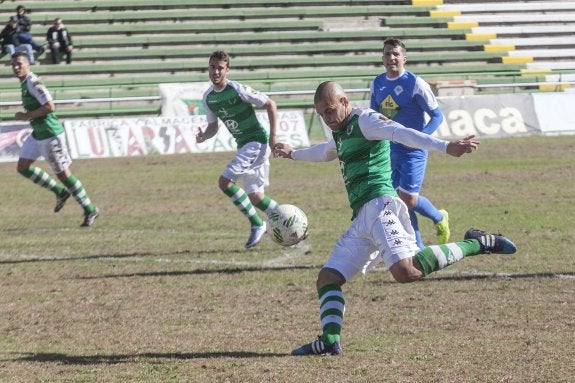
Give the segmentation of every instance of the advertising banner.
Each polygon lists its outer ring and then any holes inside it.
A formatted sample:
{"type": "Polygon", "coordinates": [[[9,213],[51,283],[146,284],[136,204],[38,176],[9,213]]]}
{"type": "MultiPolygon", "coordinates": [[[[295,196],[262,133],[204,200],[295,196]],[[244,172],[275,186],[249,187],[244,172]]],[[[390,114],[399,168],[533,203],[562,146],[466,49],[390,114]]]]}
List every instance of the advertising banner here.
{"type": "Polygon", "coordinates": [[[159,89],[161,100],[161,106],[162,116],[177,116],[200,115],[205,114],[202,101],[203,93],[207,90],[211,83],[209,82],[195,82],[193,83],[173,83],[159,84],[159,89]]]}
{"type": "MultiPolygon", "coordinates": [[[[479,138],[492,137],[505,137],[521,135],[541,134],[540,122],[537,117],[532,94],[500,94],[499,95],[459,96],[437,97],[439,106],[444,115],[444,121],[434,135],[442,139],[448,140],[467,136],[472,134],[479,138]]],[[[369,108],[369,101],[362,101],[351,104],[355,107],[369,108]]],[[[322,123],[326,137],[331,138],[331,131],[322,123]]]]}
{"type": "Polygon", "coordinates": [[[19,153],[23,143],[32,131],[31,126],[27,123],[2,123],[0,126],[0,162],[16,161],[18,159],[19,153]]]}
{"type": "Polygon", "coordinates": [[[492,137],[500,137],[535,134],[541,134],[539,123],[536,115],[532,96],[528,94],[504,94],[500,95],[465,96],[459,97],[444,97],[438,98],[439,106],[444,115],[444,121],[436,132],[438,138],[446,139],[461,138],[473,134],[479,138],[492,137]]]}
{"type": "Polygon", "coordinates": [[[575,93],[540,93],[538,94],[533,94],[535,109],[543,134],[562,134],[566,133],[575,134],[575,114],[568,111],[575,105],[575,93]]]}
{"type": "MultiPolygon", "coordinates": [[[[221,122],[217,135],[205,142],[197,144],[195,138],[199,128],[204,129],[207,125],[205,115],[190,115],[181,117],[120,118],[85,120],[68,120],[64,122],[71,156],[75,158],[93,158],[135,156],[139,155],[156,154],[197,153],[206,152],[236,151],[235,141],[225,126],[221,122]]],[[[309,140],[302,111],[278,111],[277,134],[278,141],[285,142],[295,147],[309,146],[309,140]]],[[[258,112],[256,115],[264,127],[269,130],[269,122],[266,112],[258,112]]]]}

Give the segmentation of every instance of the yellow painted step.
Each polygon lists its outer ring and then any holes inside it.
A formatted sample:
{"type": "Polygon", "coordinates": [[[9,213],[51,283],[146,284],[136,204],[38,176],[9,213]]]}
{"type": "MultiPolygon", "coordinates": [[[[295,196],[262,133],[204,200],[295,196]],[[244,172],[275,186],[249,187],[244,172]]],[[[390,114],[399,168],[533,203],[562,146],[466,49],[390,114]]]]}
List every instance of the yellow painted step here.
{"type": "Polygon", "coordinates": [[[483,40],[489,40],[497,38],[497,35],[494,33],[485,33],[481,34],[477,33],[469,33],[465,34],[465,39],[470,41],[483,40]]]}
{"type": "Polygon", "coordinates": [[[561,91],[571,87],[571,85],[569,84],[541,84],[543,85],[539,85],[539,90],[546,91],[561,91]]]}
{"type": "Polygon", "coordinates": [[[502,57],[502,63],[507,64],[518,64],[529,63],[533,62],[533,57],[527,56],[520,57],[522,56],[518,57],[502,57]]]}
{"type": "Polygon", "coordinates": [[[478,27],[478,22],[448,22],[447,25],[449,29],[466,29],[478,27]]]}
{"type": "Polygon", "coordinates": [[[426,6],[441,5],[443,4],[443,0],[412,0],[412,5],[417,6],[426,6]]]}
{"type": "Polygon", "coordinates": [[[428,14],[432,17],[452,17],[459,16],[461,15],[461,11],[457,10],[431,10],[428,14]]]}
{"type": "Polygon", "coordinates": [[[552,70],[548,69],[539,68],[535,69],[531,68],[526,68],[520,70],[522,76],[529,77],[541,75],[546,75],[552,73],[552,70]]]}
{"type": "Polygon", "coordinates": [[[484,47],[484,51],[489,52],[512,51],[516,50],[515,45],[500,45],[492,44],[488,44],[483,46],[484,47]]]}

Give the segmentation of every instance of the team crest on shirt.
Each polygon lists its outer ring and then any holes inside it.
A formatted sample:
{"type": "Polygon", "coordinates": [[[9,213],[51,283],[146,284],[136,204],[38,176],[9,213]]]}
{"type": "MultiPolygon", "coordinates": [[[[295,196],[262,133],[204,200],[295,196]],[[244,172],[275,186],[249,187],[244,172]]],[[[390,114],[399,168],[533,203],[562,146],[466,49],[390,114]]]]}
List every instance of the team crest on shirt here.
{"type": "Polygon", "coordinates": [[[403,94],[403,87],[401,85],[397,85],[394,89],[395,94],[399,96],[402,92],[403,94]]]}
{"type": "Polygon", "coordinates": [[[338,155],[338,156],[342,154],[342,150],[341,146],[342,144],[341,137],[338,137],[336,140],[336,147],[338,155]]]}
{"type": "Polygon", "coordinates": [[[346,133],[349,137],[353,131],[353,124],[349,124],[346,128],[346,133]]]}

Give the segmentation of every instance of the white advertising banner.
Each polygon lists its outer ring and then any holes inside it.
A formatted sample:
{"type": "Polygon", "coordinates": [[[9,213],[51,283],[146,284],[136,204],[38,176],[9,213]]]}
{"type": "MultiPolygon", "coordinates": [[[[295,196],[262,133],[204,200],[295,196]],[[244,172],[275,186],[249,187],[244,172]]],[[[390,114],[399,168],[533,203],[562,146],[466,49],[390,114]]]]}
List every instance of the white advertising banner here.
{"type": "Polygon", "coordinates": [[[443,139],[461,138],[470,135],[474,135],[479,138],[492,137],[505,137],[536,134],[540,134],[540,129],[533,106],[533,100],[531,94],[499,94],[497,95],[463,96],[459,97],[442,97],[438,98],[440,108],[444,115],[444,121],[435,133],[439,137],[443,139]]]}
{"type": "MultiPolygon", "coordinates": [[[[496,95],[464,96],[449,96],[437,98],[440,109],[444,116],[444,120],[433,136],[448,140],[473,135],[479,138],[492,137],[505,137],[522,135],[537,134],[541,133],[533,105],[532,94],[500,94],[496,95]]],[[[352,106],[369,108],[369,101],[354,102],[352,106]]],[[[322,123],[326,137],[331,138],[331,131],[322,123]]]]}
{"type": "Polygon", "coordinates": [[[545,134],[562,134],[564,133],[575,134],[575,114],[568,111],[575,106],[575,93],[536,93],[532,95],[534,100],[534,106],[541,130],[545,134]]]}
{"type": "MultiPolygon", "coordinates": [[[[220,123],[220,127],[216,136],[200,144],[196,143],[195,137],[199,128],[204,129],[207,124],[205,115],[190,115],[181,117],[120,118],[85,120],[68,120],[64,122],[71,156],[75,158],[93,158],[135,156],[139,155],[156,154],[196,153],[207,152],[236,151],[235,141],[224,125],[220,123]]],[[[285,142],[295,147],[302,147],[309,146],[309,140],[302,111],[278,111],[277,136],[278,141],[285,142]]],[[[264,127],[269,130],[269,124],[266,112],[258,112],[256,115],[264,127]]]]}
{"type": "Polygon", "coordinates": [[[205,114],[202,101],[203,93],[207,90],[211,83],[209,82],[195,82],[193,83],[173,83],[159,84],[159,89],[161,100],[161,106],[162,116],[177,116],[200,115],[205,114]]]}

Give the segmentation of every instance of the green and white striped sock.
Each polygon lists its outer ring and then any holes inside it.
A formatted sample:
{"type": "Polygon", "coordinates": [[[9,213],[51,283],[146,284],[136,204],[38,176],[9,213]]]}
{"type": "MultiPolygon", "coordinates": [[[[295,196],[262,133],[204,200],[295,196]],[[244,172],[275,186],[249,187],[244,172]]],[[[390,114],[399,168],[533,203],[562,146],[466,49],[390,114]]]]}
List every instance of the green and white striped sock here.
{"type": "Polygon", "coordinates": [[[81,206],[84,209],[85,213],[90,213],[94,212],[96,208],[92,203],[85,189],[79,179],[73,175],[71,175],[64,184],[76,200],[81,206]]]}
{"type": "Polygon", "coordinates": [[[55,179],[42,169],[34,166],[30,166],[22,172],[20,174],[29,179],[36,184],[53,192],[57,195],[61,194],[64,189],[62,186],[57,183],[55,179]]]}
{"type": "Polygon", "coordinates": [[[255,206],[262,211],[267,215],[278,207],[278,203],[274,200],[267,196],[264,196],[263,200],[258,204],[255,206]]]}
{"type": "Polygon", "coordinates": [[[248,218],[252,226],[263,226],[263,221],[258,215],[256,210],[250,201],[247,195],[243,189],[238,186],[234,184],[223,192],[229,197],[230,197],[235,206],[248,218]]]}
{"type": "Polygon", "coordinates": [[[335,284],[331,284],[323,287],[318,290],[318,294],[320,302],[320,319],[323,332],[322,336],[322,340],[328,344],[333,345],[336,341],[340,341],[340,337],[343,320],[345,309],[345,300],[340,286],[335,284]]]}
{"type": "Polygon", "coordinates": [[[416,260],[422,267],[424,275],[426,276],[433,272],[444,268],[464,258],[464,257],[476,255],[481,253],[480,243],[474,239],[470,239],[464,241],[426,247],[420,251],[414,256],[416,260]]]}

